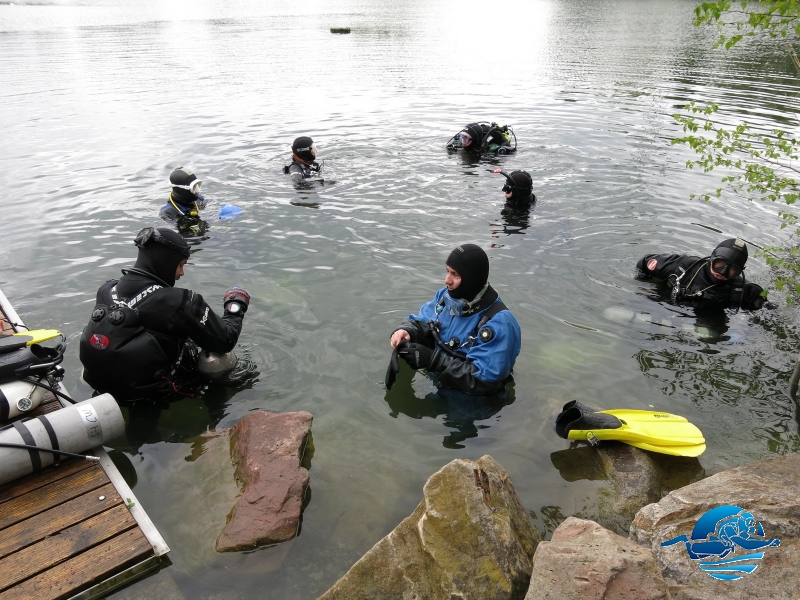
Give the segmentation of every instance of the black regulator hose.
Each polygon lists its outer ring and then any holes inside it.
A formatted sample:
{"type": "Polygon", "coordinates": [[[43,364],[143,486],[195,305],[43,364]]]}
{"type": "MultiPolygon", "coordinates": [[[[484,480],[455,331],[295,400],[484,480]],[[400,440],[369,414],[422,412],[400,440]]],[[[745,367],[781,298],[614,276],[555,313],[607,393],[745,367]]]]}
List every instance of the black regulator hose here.
{"type": "Polygon", "coordinates": [[[61,398],[66,400],[72,404],[76,404],[77,402],[68,396],[64,394],[56,389],[48,385],[44,384],[40,381],[22,377],[20,380],[43,388],[47,390],[61,398]]]}
{"type": "Polygon", "coordinates": [[[99,461],[101,458],[90,455],[86,455],[47,448],[29,445],[19,444],[0,442],[0,447],[12,448],[44,452],[92,461],[99,461]]]}

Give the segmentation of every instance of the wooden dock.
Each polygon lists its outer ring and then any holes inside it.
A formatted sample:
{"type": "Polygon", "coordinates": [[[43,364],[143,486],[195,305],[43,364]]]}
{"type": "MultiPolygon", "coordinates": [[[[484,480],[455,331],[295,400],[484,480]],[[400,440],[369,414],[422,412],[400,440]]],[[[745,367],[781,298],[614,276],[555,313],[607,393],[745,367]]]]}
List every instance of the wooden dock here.
{"type": "MultiPolygon", "coordinates": [[[[99,457],[99,463],[65,457],[60,463],[0,486],[0,600],[89,600],[102,597],[150,572],[169,564],[166,554],[169,549],[104,449],[98,446],[87,453],[99,457]]],[[[25,330],[21,320],[0,290],[0,336],[25,330]]],[[[60,409],[66,403],[47,391],[41,406],[19,418],[27,419],[60,409]]]]}

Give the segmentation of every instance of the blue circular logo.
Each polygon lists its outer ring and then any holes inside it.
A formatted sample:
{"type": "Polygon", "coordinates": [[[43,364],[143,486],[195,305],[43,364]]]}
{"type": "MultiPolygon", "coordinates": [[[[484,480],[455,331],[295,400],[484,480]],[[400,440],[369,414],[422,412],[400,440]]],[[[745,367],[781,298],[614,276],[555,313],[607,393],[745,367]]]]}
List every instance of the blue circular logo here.
{"type": "Polygon", "coordinates": [[[728,504],[710,510],[703,514],[695,524],[690,539],[685,535],[681,535],[660,544],[665,547],[680,543],[684,543],[690,559],[697,562],[698,566],[713,578],[728,581],[738,580],[745,575],[754,572],[764,555],[763,551],[753,552],[764,548],[780,546],[780,540],[767,538],[761,524],[746,509],[728,504]]]}

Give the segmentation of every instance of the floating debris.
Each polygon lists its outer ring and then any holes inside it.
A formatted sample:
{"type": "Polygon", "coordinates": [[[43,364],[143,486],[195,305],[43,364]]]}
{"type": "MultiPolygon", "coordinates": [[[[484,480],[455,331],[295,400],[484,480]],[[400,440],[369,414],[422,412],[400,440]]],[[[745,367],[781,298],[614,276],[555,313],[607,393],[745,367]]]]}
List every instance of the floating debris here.
{"type": "Polygon", "coordinates": [[[336,27],[334,28],[330,28],[330,32],[336,34],[349,34],[352,30],[348,27],[336,27]]]}

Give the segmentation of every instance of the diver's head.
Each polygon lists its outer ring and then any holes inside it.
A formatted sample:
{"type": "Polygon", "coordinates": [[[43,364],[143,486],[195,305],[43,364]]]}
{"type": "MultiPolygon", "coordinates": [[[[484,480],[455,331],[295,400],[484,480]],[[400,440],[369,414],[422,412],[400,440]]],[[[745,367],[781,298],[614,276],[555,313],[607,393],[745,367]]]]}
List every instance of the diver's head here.
{"type": "Polygon", "coordinates": [[[464,129],[458,134],[459,140],[463,148],[471,150],[476,150],[480,148],[483,137],[483,131],[479,123],[471,123],[464,127],[464,129]]]}
{"type": "Polygon", "coordinates": [[[709,266],[712,276],[718,280],[725,280],[736,277],[741,274],[744,269],[748,256],[748,250],[744,241],[739,238],[723,240],[712,252],[711,259],[709,266]]]}
{"type": "Polygon", "coordinates": [[[506,178],[506,184],[501,188],[505,193],[506,200],[523,201],[530,199],[532,195],[532,187],[533,183],[530,174],[525,171],[517,170],[507,174],[501,172],[506,178]]]}
{"type": "Polygon", "coordinates": [[[170,175],[170,184],[172,187],[172,197],[179,203],[186,205],[191,205],[198,199],[202,199],[200,191],[203,181],[199,179],[190,169],[184,167],[180,167],[173,170],[170,175]]]}
{"type": "Polygon", "coordinates": [[[307,136],[302,136],[295,139],[292,145],[292,151],[294,156],[304,163],[310,164],[314,162],[317,152],[315,144],[312,138],[307,136]]]}
{"type": "Polygon", "coordinates": [[[447,274],[445,278],[445,283],[451,298],[471,301],[481,292],[488,283],[489,267],[489,259],[485,252],[478,246],[474,244],[463,244],[452,251],[446,260],[447,274]]]}
{"type": "Polygon", "coordinates": [[[183,275],[183,267],[190,256],[189,246],[183,237],[171,229],[147,227],[141,230],[133,241],[139,249],[137,259],[134,267],[143,270],[156,276],[171,286],[183,275]]]}

